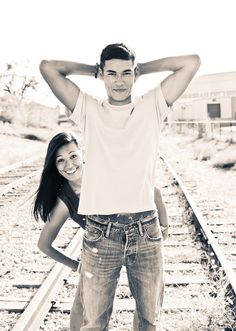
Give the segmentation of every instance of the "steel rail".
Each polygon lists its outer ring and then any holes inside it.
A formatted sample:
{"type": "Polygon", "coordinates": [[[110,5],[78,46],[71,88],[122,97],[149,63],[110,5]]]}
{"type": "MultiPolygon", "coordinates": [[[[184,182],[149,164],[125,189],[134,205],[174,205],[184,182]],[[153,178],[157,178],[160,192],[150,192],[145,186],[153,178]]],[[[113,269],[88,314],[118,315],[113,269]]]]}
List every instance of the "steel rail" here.
{"type": "Polygon", "coordinates": [[[31,173],[30,174],[20,178],[6,185],[2,188],[0,190],[0,197],[4,196],[5,195],[13,190],[22,186],[28,182],[33,178],[36,176],[39,176],[42,170],[40,169],[41,170],[37,170],[31,173]]]}
{"type": "Polygon", "coordinates": [[[45,155],[41,154],[34,157],[29,158],[25,160],[15,163],[5,167],[0,168],[0,175],[4,174],[8,172],[19,168],[29,164],[40,160],[45,155]]]}
{"type": "Polygon", "coordinates": [[[211,248],[216,258],[219,262],[224,271],[236,298],[236,275],[228,260],[227,260],[218,243],[210,229],[196,204],[188,192],[182,180],[176,173],[171,165],[163,155],[160,155],[160,157],[167,166],[173,177],[176,181],[181,189],[185,197],[195,216],[195,220],[198,224],[198,226],[204,237],[207,241],[207,243],[211,248]]]}
{"type": "Polygon", "coordinates": [[[164,123],[169,124],[226,124],[224,123],[236,124],[236,120],[217,120],[213,121],[209,120],[201,120],[197,121],[199,120],[186,121],[188,120],[184,121],[186,120],[181,121],[177,121],[173,120],[174,121],[168,121],[164,123]]]}
{"type": "MultiPolygon", "coordinates": [[[[21,316],[12,330],[13,331],[38,331],[46,315],[52,306],[60,289],[63,284],[63,282],[68,276],[70,269],[58,263],[57,263],[52,270],[21,316]]],[[[236,276],[234,272],[222,251],[217,241],[214,237],[212,233],[198,208],[191,197],[181,179],[176,173],[168,161],[161,154],[161,158],[168,168],[173,177],[181,189],[188,203],[192,210],[201,231],[208,244],[211,248],[223,269],[229,281],[231,288],[236,296],[236,276]]],[[[75,253],[81,244],[82,240],[82,231],[78,231],[65,252],[71,256],[75,253]]]]}
{"type": "MultiPolygon", "coordinates": [[[[45,317],[49,311],[53,304],[60,289],[63,285],[64,281],[68,276],[71,271],[68,267],[65,266],[60,263],[56,263],[55,265],[43,283],[30,302],[13,328],[12,331],[37,331],[42,324],[45,317]]],[[[80,228],[66,249],[64,253],[73,256],[77,256],[82,244],[82,234],[83,232],[80,228]]]]}

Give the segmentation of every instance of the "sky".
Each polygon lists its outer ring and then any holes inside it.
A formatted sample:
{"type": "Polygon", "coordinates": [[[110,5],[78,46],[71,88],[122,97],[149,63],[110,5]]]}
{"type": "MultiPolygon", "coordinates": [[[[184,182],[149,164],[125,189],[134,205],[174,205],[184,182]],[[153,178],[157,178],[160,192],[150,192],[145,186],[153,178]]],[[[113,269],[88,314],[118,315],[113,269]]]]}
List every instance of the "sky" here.
{"type": "MultiPolygon", "coordinates": [[[[109,43],[118,42],[126,43],[135,50],[138,62],[144,62],[163,57],[195,53],[201,57],[201,67],[196,75],[201,75],[221,72],[236,71],[236,55],[235,20],[236,0],[121,0],[117,1],[109,0],[10,0],[1,2],[0,13],[1,48],[0,53],[0,69],[8,62],[24,63],[28,60],[33,72],[39,76],[38,65],[42,59],[62,59],[94,64],[98,61],[101,50],[109,43]]],[[[90,85],[85,78],[85,86],[90,85]]],[[[91,88],[95,87],[92,82],[91,88]]]]}

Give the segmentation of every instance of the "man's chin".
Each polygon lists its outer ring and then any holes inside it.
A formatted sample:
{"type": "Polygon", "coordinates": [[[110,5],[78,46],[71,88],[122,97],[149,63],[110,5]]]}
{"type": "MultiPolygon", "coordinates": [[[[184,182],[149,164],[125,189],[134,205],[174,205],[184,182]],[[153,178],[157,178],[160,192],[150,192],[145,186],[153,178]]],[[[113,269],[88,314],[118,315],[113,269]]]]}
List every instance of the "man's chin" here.
{"type": "Polygon", "coordinates": [[[110,97],[109,98],[109,102],[112,104],[127,104],[131,102],[131,96],[129,95],[130,96],[125,96],[125,97],[121,95],[120,96],[110,97]]]}

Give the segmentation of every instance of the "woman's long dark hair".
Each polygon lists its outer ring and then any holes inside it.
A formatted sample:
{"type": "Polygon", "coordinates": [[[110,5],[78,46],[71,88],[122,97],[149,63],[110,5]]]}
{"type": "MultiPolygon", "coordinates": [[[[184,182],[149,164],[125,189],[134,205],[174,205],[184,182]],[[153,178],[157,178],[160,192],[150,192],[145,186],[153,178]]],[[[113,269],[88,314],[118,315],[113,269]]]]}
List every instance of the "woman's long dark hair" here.
{"type": "Polygon", "coordinates": [[[58,149],[63,146],[71,142],[73,142],[79,147],[78,141],[76,137],[73,133],[69,132],[61,132],[53,137],[49,143],[42,172],[39,186],[37,190],[33,208],[33,214],[37,222],[41,218],[45,222],[50,220],[50,214],[56,203],[59,191],[63,184],[66,179],[59,173],[56,167],[56,157],[58,149]]]}

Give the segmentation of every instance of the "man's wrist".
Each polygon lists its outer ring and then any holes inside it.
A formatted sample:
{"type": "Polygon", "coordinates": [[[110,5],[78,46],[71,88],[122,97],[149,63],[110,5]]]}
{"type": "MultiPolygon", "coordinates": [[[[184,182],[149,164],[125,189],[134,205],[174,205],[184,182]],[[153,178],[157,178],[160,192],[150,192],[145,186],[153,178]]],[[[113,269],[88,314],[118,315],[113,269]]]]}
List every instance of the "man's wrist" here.
{"type": "Polygon", "coordinates": [[[144,75],[151,73],[149,67],[149,62],[145,62],[143,63],[138,63],[137,65],[139,73],[139,76],[144,75]]]}
{"type": "Polygon", "coordinates": [[[141,63],[137,63],[136,70],[136,74],[139,78],[143,73],[143,64],[141,63]]]}
{"type": "Polygon", "coordinates": [[[95,66],[95,71],[94,75],[95,79],[97,79],[99,71],[99,65],[97,62],[95,66]]]}

